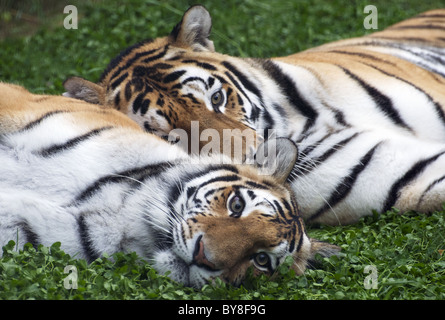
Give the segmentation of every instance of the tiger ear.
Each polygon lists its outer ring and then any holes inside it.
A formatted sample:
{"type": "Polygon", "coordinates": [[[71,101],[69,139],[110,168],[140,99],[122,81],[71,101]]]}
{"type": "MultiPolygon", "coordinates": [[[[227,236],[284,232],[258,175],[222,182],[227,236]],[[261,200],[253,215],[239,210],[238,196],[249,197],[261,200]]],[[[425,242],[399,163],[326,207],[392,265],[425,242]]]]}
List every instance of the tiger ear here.
{"type": "Polygon", "coordinates": [[[309,258],[307,262],[307,267],[314,269],[315,268],[319,267],[319,263],[316,258],[317,255],[320,255],[322,258],[334,256],[339,256],[341,252],[341,248],[338,246],[322,241],[312,238],[310,239],[311,245],[311,250],[309,258]]]}
{"type": "Polygon", "coordinates": [[[308,268],[311,269],[315,269],[320,267],[320,260],[316,258],[318,254],[322,258],[326,257],[337,256],[341,256],[341,247],[322,241],[312,238],[309,239],[309,245],[306,243],[306,237],[303,241],[303,247],[298,251],[294,252],[294,259],[295,263],[292,267],[298,276],[299,275],[303,274],[304,270],[308,268]]]}
{"type": "Polygon", "coordinates": [[[99,85],[82,78],[78,77],[71,77],[64,81],[63,85],[67,92],[63,93],[63,96],[69,97],[85,101],[91,103],[95,104],[99,104],[103,103],[104,99],[105,89],[99,85]]]}
{"type": "Polygon", "coordinates": [[[209,36],[211,31],[212,25],[211,17],[208,11],[203,6],[197,5],[188,9],[185,13],[181,21],[174,28],[170,34],[170,39],[175,46],[191,48],[195,51],[215,51],[213,41],[209,40],[209,36]]]}
{"type": "Polygon", "coordinates": [[[262,174],[269,174],[275,177],[279,183],[285,183],[293,169],[298,158],[298,149],[295,143],[291,140],[287,138],[270,138],[258,147],[254,156],[255,164],[259,167],[262,174]]]}
{"type": "Polygon", "coordinates": [[[322,257],[329,257],[334,255],[338,255],[340,253],[341,249],[340,247],[329,243],[312,238],[310,239],[311,245],[311,249],[310,262],[315,260],[316,255],[318,254],[322,257]]]}

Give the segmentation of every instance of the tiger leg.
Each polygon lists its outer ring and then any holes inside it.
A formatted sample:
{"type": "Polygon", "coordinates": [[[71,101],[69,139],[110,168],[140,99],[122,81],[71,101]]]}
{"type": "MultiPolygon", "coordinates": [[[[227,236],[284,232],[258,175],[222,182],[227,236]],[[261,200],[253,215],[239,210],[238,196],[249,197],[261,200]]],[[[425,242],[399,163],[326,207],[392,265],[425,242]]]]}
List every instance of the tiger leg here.
{"type": "Polygon", "coordinates": [[[445,147],[444,150],[423,159],[417,162],[401,177],[394,183],[389,193],[385,209],[388,209],[392,202],[394,202],[394,206],[402,211],[415,210],[419,212],[427,213],[442,209],[445,202],[445,147]]]}
{"type": "Polygon", "coordinates": [[[0,246],[4,246],[11,240],[16,241],[16,247],[20,249],[27,243],[31,243],[36,249],[39,243],[49,246],[63,238],[71,240],[64,243],[65,249],[70,249],[69,252],[79,252],[77,234],[76,218],[61,208],[53,204],[50,200],[39,197],[31,191],[4,189],[0,187],[0,246]]]}

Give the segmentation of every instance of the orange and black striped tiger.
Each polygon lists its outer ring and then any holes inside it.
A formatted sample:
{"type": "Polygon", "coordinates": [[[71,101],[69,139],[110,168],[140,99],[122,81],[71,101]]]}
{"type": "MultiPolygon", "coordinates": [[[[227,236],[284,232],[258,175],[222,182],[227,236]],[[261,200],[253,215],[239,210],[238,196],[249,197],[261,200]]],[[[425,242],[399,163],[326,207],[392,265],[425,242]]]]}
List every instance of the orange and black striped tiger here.
{"type": "MultiPolygon", "coordinates": [[[[199,134],[211,128],[220,133],[220,145],[225,144],[223,131],[228,129],[256,135],[255,140],[267,137],[271,129],[276,136],[287,137],[299,144],[300,156],[289,179],[297,196],[304,218],[311,223],[343,224],[352,223],[375,210],[382,212],[395,207],[402,211],[413,210],[428,212],[441,209],[445,199],[445,10],[435,10],[424,13],[367,36],[334,42],[285,57],[266,59],[234,57],[215,52],[213,44],[209,39],[211,24],[210,14],[201,6],[194,6],[185,13],[181,21],[167,37],[143,41],[125,50],[110,63],[97,85],[77,77],[65,81],[66,95],[115,108],[127,114],[147,130],[162,136],[174,129],[184,130],[193,144],[192,125],[199,123],[199,134]]],[[[205,147],[206,137],[198,136],[201,150],[205,147]]]]}
{"type": "Polygon", "coordinates": [[[196,161],[178,147],[142,130],[136,123],[118,111],[61,96],[35,95],[20,86],[0,83],[0,248],[13,239],[19,249],[26,243],[49,246],[56,242],[61,242],[62,249],[71,255],[91,262],[106,253],[110,255],[117,252],[135,252],[161,273],[170,272],[170,278],[189,286],[200,287],[215,278],[237,285],[244,279],[247,269],[252,267],[255,273],[273,274],[286,257],[292,257],[295,263],[291,267],[301,275],[317,253],[327,256],[338,253],[338,247],[309,238],[291,188],[285,182],[297,158],[297,146],[288,139],[275,139],[279,165],[272,175],[264,175],[262,166],[243,164],[217,164],[211,159],[196,161]]]}

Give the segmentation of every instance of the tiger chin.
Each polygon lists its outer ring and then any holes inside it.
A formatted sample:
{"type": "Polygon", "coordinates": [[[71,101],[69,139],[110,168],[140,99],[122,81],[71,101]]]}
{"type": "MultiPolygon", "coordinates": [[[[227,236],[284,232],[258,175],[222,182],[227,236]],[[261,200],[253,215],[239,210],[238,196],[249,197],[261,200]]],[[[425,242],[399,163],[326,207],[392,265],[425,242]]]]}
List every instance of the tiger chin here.
{"type": "Polygon", "coordinates": [[[292,256],[295,262],[293,266],[297,274],[302,274],[317,252],[324,256],[338,253],[338,247],[312,239],[308,236],[297,207],[297,200],[285,181],[298,156],[297,146],[288,139],[275,139],[277,153],[275,171],[269,176],[271,166],[252,164],[215,163],[212,158],[194,158],[179,148],[150,133],[145,132],[134,122],[120,112],[66,97],[32,94],[20,86],[0,83],[0,223],[0,246],[17,239],[19,248],[26,243],[48,245],[60,241],[63,250],[71,255],[91,262],[105,253],[135,252],[161,273],[171,272],[169,277],[186,285],[198,288],[218,277],[236,286],[241,283],[248,268],[253,266],[255,273],[273,274],[277,267],[287,256],[292,256]]]}

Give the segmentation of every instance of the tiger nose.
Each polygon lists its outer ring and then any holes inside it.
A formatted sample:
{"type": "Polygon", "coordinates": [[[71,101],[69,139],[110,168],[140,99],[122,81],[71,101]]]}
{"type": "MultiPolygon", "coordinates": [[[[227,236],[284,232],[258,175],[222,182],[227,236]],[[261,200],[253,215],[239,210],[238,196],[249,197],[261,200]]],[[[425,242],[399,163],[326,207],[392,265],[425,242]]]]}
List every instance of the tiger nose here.
{"type": "Polygon", "coordinates": [[[202,235],[196,240],[193,256],[193,264],[197,265],[199,267],[205,268],[210,270],[211,271],[216,271],[217,269],[215,265],[206,258],[204,250],[204,244],[202,240],[202,235]]]}

